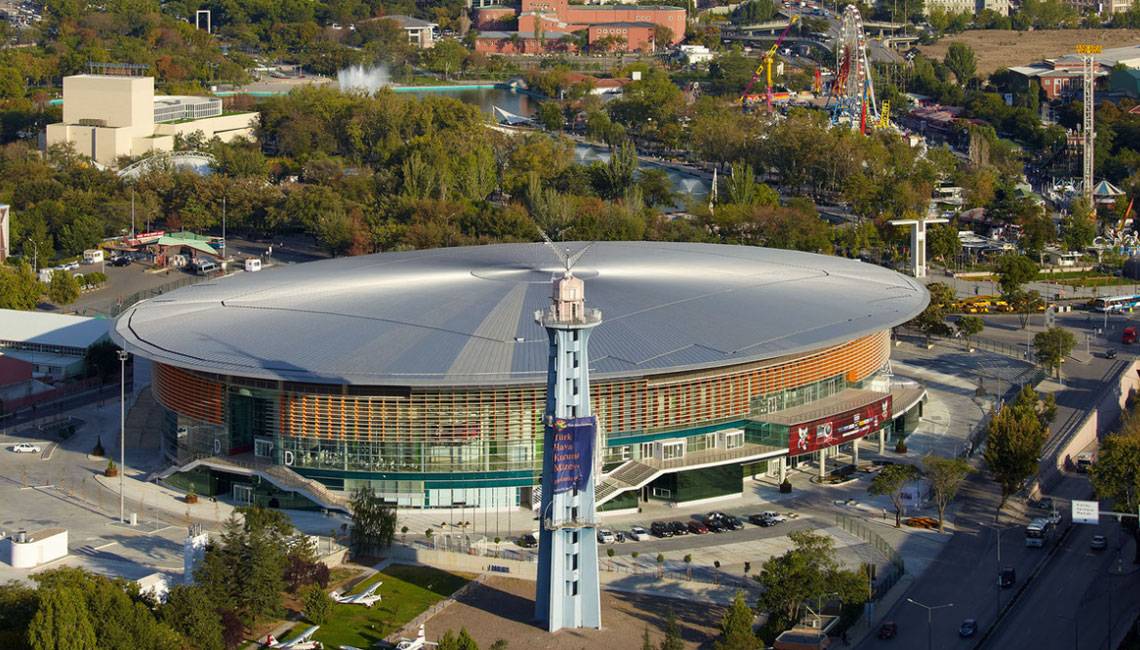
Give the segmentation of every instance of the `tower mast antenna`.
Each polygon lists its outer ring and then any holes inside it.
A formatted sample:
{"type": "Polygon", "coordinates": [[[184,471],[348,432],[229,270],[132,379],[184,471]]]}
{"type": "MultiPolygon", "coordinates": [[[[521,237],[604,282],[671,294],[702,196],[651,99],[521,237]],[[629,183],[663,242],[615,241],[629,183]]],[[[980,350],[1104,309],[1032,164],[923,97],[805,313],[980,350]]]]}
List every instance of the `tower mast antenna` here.
{"type": "Polygon", "coordinates": [[[571,274],[573,267],[577,262],[593,244],[595,242],[589,242],[582,248],[571,255],[568,250],[564,250],[560,248],[552,241],[544,230],[536,224],[536,228],[542,237],[547,246],[554,252],[563,266],[566,274],[571,274]]]}

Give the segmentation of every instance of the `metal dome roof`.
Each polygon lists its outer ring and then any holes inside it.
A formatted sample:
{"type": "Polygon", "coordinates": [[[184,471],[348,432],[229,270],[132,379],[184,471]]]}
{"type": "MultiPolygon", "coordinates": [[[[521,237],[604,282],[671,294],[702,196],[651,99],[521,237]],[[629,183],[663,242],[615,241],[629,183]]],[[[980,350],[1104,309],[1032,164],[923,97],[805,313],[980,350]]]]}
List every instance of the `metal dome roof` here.
{"type": "MultiPolygon", "coordinates": [[[[550,305],[551,279],[563,271],[557,258],[544,244],[505,244],[378,254],[321,261],[202,282],[131,306],[116,321],[112,336],[131,351],[161,363],[222,374],[301,382],[436,386],[530,383],[545,381],[548,341],[533,313],[550,305]]],[[[842,258],[766,248],[687,243],[596,242],[582,255],[573,272],[585,281],[587,307],[601,309],[603,321],[590,338],[591,371],[594,378],[632,377],[732,365],[819,349],[902,323],[922,312],[929,296],[919,283],[890,270],[842,258]]],[[[559,243],[574,252],[586,244],[559,243]]]]}

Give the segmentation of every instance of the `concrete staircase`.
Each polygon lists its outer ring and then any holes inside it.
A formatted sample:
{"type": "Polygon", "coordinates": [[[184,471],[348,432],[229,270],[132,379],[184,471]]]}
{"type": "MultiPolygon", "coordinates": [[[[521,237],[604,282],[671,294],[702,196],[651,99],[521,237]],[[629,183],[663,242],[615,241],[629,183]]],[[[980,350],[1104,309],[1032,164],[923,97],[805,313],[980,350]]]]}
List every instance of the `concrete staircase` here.
{"type": "Polygon", "coordinates": [[[608,501],[624,492],[642,487],[658,475],[662,470],[634,460],[629,460],[602,478],[595,487],[595,501],[599,505],[608,501]]]}
{"type": "Polygon", "coordinates": [[[319,482],[301,476],[288,467],[270,463],[254,463],[235,458],[226,458],[211,456],[196,459],[181,466],[172,466],[151,476],[146,480],[162,480],[177,472],[188,471],[200,466],[204,466],[222,471],[249,476],[257,475],[284,491],[298,493],[324,508],[347,513],[351,512],[349,498],[333,492],[319,482]]]}

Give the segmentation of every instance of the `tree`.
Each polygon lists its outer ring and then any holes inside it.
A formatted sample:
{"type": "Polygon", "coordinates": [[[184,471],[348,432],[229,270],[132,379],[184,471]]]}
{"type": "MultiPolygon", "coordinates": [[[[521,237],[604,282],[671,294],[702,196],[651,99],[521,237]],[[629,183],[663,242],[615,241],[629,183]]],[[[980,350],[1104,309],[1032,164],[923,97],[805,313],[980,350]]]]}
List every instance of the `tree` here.
{"type": "Polygon", "coordinates": [[[970,345],[971,339],[981,333],[984,329],[984,321],[981,317],[974,315],[962,315],[957,322],[956,328],[959,333],[966,342],[968,348],[970,345]]]}
{"type": "Polygon", "coordinates": [[[901,527],[901,515],[904,507],[902,491],[907,483],[919,478],[919,472],[915,466],[907,464],[886,465],[882,470],[877,473],[868,489],[869,494],[880,496],[888,496],[894,508],[896,516],[896,527],[901,527]]]}
{"type": "Polygon", "coordinates": [[[1074,252],[1081,252],[1091,245],[1096,236],[1096,223],[1087,200],[1082,197],[1074,198],[1070,206],[1070,213],[1063,217],[1061,224],[1061,236],[1067,250],[1074,252]]]}
{"type": "Polygon", "coordinates": [[[439,641],[437,646],[437,650],[479,650],[479,647],[464,626],[457,636],[452,630],[448,630],[439,641]]]}
{"type": "Polygon", "coordinates": [[[426,64],[429,70],[446,75],[458,72],[468,54],[467,50],[459,41],[448,39],[443,39],[435,42],[433,47],[425,51],[426,64]]]}
{"type": "Polygon", "coordinates": [[[28,642],[32,650],[94,650],[98,647],[94,628],[82,593],[71,587],[41,589],[39,607],[28,628],[28,642]]]}
{"type": "Polygon", "coordinates": [[[1042,448],[1047,436],[1047,431],[1035,409],[1019,400],[1004,406],[990,420],[983,457],[991,474],[1000,485],[1002,495],[999,510],[1010,496],[1020,489],[1025,480],[1036,472],[1042,448]]]}
{"type": "Polygon", "coordinates": [[[1026,256],[1018,254],[1007,254],[998,258],[995,268],[1003,295],[1012,295],[1028,282],[1036,278],[1038,271],[1038,265],[1026,256]]]}
{"type": "MultiPolygon", "coordinates": [[[[1135,513],[1140,503],[1140,430],[1137,426],[1140,422],[1134,411],[1126,418],[1123,430],[1117,434],[1104,437],[1098,451],[1097,461],[1089,470],[1090,477],[1098,498],[1113,501],[1113,511],[1135,513]]],[[[1138,530],[1135,520],[1126,519],[1135,537],[1138,530]]],[[[1140,546],[1139,544],[1133,561],[1140,564],[1140,546]]]]}
{"type": "Polygon", "coordinates": [[[665,636],[660,645],[658,650],[684,650],[684,644],[682,639],[679,625],[674,611],[670,608],[667,613],[664,632],[665,636]]]}
{"type": "Polygon", "coordinates": [[[563,123],[563,117],[561,107],[557,101],[547,101],[539,104],[537,118],[539,122],[549,131],[556,132],[561,130],[563,123]]]}
{"type": "Polygon", "coordinates": [[[930,296],[930,301],[922,313],[909,323],[924,333],[928,342],[932,336],[946,336],[950,331],[950,327],[946,324],[945,319],[956,303],[954,290],[946,284],[940,283],[932,283],[926,286],[930,296]]]}
{"type": "Polygon", "coordinates": [[[829,594],[835,594],[843,603],[856,604],[865,602],[867,591],[866,577],[854,571],[842,569],[835,552],[833,538],[806,529],[789,533],[793,546],[782,555],[765,560],[759,575],[753,577],[764,587],[758,601],[758,608],[768,613],[768,620],[761,634],[770,645],[775,636],[795,625],[800,620],[802,607],[807,601],[815,601],[829,594]]]}
{"type": "Polygon", "coordinates": [[[355,554],[372,554],[391,545],[395,533],[397,516],[395,509],[384,503],[368,484],[355,491],[351,500],[352,522],[350,537],[350,544],[355,554]]]}
{"type": "Polygon", "coordinates": [[[191,585],[176,585],[169,590],[165,603],[158,610],[159,618],[185,639],[191,641],[195,650],[223,650],[222,624],[214,603],[210,602],[202,588],[191,585]]]}
{"type": "Polygon", "coordinates": [[[946,508],[956,495],[965,477],[972,470],[965,460],[958,458],[950,458],[928,455],[923,459],[923,472],[930,486],[938,512],[940,532],[944,530],[944,516],[946,508]]]}
{"type": "Polygon", "coordinates": [[[927,239],[927,247],[932,257],[941,261],[944,265],[949,266],[951,261],[958,256],[962,249],[961,242],[958,236],[958,229],[952,224],[934,224],[929,231],[927,239]]]}
{"type": "Polygon", "coordinates": [[[1012,309],[1018,313],[1018,317],[1021,328],[1025,329],[1028,325],[1030,314],[1043,308],[1044,304],[1044,300],[1037,290],[1033,290],[1025,291],[1021,289],[1018,289],[1005,297],[1012,309]]]}
{"type": "Polygon", "coordinates": [[[316,625],[320,625],[326,622],[332,610],[334,603],[331,597],[318,585],[313,585],[308,590],[304,598],[304,615],[310,622],[316,625]]]}
{"type": "Polygon", "coordinates": [[[69,271],[63,270],[55,270],[52,274],[51,281],[48,288],[47,295],[50,300],[54,303],[61,306],[70,304],[76,300],[80,294],[79,284],[75,278],[69,271]]]}
{"type": "Polygon", "coordinates": [[[1060,380],[1060,369],[1065,357],[1070,354],[1076,343],[1074,335],[1067,330],[1059,327],[1052,327],[1044,331],[1037,333],[1033,339],[1036,358],[1038,362],[1050,372],[1055,371],[1060,380]]]}
{"type": "Polygon", "coordinates": [[[967,45],[957,41],[951,43],[944,59],[943,64],[954,73],[959,85],[965,85],[974,78],[976,71],[976,65],[975,52],[967,45]]]}
{"type": "Polygon", "coordinates": [[[23,650],[28,647],[27,640],[27,633],[29,625],[39,607],[39,595],[37,591],[26,584],[15,581],[10,581],[0,586],[0,647],[16,650],[23,650]]]}
{"type": "Polygon", "coordinates": [[[34,309],[42,292],[42,288],[31,266],[25,262],[21,262],[14,267],[5,265],[0,266],[0,308],[5,309],[25,310],[25,311],[34,309]]]}
{"type": "Polygon", "coordinates": [[[714,650],[759,650],[760,646],[759,640],[753,631],[753,622],[755,615],[752,608],[747,605],[743,591],[736,591],[732,604],[722,617],[721,624],[721,635],[714,643],[714,650]]]}

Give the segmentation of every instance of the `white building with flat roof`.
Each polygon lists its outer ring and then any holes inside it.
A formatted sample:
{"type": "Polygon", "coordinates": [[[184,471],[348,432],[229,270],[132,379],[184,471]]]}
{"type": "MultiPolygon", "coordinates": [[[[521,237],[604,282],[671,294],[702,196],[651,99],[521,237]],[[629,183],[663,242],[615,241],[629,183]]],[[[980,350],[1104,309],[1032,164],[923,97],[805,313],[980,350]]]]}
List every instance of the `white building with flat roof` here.
{"type": "Polygon", "coordinates": [[[207,140],[217,137],[224,141],[240,138],[253,139],[258,115],[254,112],[225,114],[220,98],[208,97],[155,95],[153,77],[106,74],[81,74],[63,78],[63,122],[47,125],[46,145],[71,143],[77,151],[103,165],[112,166],[123,156],[136,157],[155,152],[173,151],[176,136],[188,136],[199,131],[207,140]]]}

